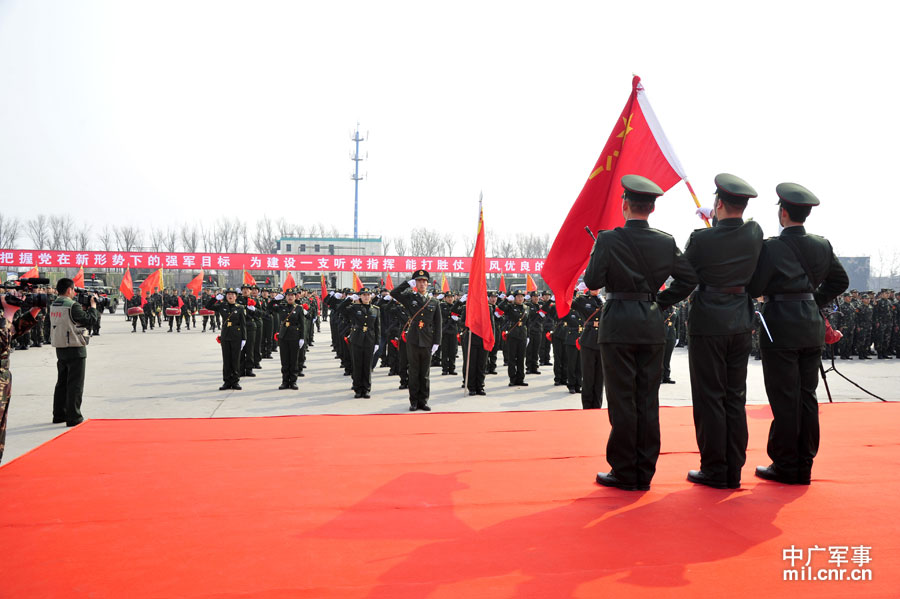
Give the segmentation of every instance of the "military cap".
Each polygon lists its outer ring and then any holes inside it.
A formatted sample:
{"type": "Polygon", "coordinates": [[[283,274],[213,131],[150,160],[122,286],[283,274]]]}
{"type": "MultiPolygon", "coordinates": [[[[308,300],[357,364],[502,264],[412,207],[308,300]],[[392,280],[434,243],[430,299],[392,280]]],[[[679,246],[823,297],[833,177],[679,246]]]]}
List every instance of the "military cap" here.
{"type": "Polygon", "coordinates": [[[780,202],[798,206],[818,206],[820,203],[819,199],[811,192],[801,185],[793,183],[781,183],[776,186],[776,194],[778,195],[780,202]]]}
{"type": "Polygon", "coordinates": [[[230,287],[223,292],[226,294],[231,293],[238,294],[239,292],[236,288],[230,287]]]}
{"type": "Polygon", "coordinates": [[[419,269],[413,273],[412,279],[416,280],[423,279],[430,280],[430,276],[428,272],[423,269],[419,269]]]}
{"type": "Polygon", "coordinates": [[[243,289],[252,289],[252,285],[248,283],[243,283],[240,288],[243,289]]]}
{"type": "Polygon", "coordinates": [[[493,291],[488,291],[487,294],[488,297],[495,297],[497,296],[497,292],[493,291]]]}
{"type": "Polygon", "coordinates": [[[525,292],[521,290],[517,290],[511,295],[516,296],[524,296],[525,294],[525,292]]]}
{"type": "Polygon", "coordinates": [[[296,287],[287,288],[284,292],[285,295],[290,294],[294,294],[295,296],[298,292],[298,291],[296,287]]]}
{"type": "Polygon", "coordinates": [[[855,289],[850,289],[850,293],[858,293],[858,290],[854,288],[855,289]]]}
{"type": "Polygon", "coordinates": [[[372,292],[373,291],[369,288],[367,287],[363,287],[356,293],[360,295],[363,294],[371,294],[372,292]]]}
{"type": "Polygon", "coordinates": [[[659,186],[648,178],[637,175],[624,175],[621,180],[621,184],[625,191],[626,198],[641,201],[655,201],[657,197],[662,195],[664,192],[659,186]]]}
{"type": "Polygon", "coordinates": [[[539,293],[542,295],[552,295],[550,290],[543,290],[539,293]]]}
{"type": "Polygon", "coordinates": [[[742,205],[747,203],[748,199],[757,197],[757,193],[755,189],[742,179],[736,176],[726,173],[720,173],[714,178],[717,196],[721,199],[728,202],[742,205]]]}

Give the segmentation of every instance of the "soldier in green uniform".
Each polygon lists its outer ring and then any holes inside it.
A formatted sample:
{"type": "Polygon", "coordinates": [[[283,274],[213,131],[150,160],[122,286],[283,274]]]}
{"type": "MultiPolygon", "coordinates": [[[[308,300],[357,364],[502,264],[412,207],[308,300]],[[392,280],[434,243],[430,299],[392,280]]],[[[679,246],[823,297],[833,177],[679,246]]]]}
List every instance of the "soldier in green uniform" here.
{"type": "Polygon", "coordinates": [[[580,350],[581,397],[583,409],[598,409],[602,408],[603,388],[603,377],[599,338],[600,328],[600,321],[603,302],[599,294],[599,289],[591,289],[588,293],[576,297],[572,304],[573,311],[579,312],[583,320],[583,332],[579,338],[580,350]]]}
{"type": "Polygon", "coordinates": [[[869,353],[872,343],[873,313],[873,309],[870,303],[870,297],[866,292],[860,295],[860,303],[857,307],[856,314],[856,349],[860,360],[870,360],[869,353]]]}
{"type": "Polygon", "coordinates": [[[873,335],[878,359],[891,359],[890,353],[890,345],[893,323],[892,302],[889,296],[890,289],[881,289],[880,295],[873,308],[873,335]]]}
{"type": "Polygon", "coordinates": [[[39,313],[42,308],[36,307],[25,313],[13,323],[7,320],[3,308],[6,301],[5,296],[0,296],[0,461],[2,461],[6,435],[8,413],[11,397],[12,374],[10,370],[10,352],[13,342],[18,338],[27,336],[32,328],[36,326],[35,314],[39,313]]]}
{"type": "Polygon", "coordinates": [[[371,389],[371,375],[374,355],[378,351],[381,334],[381,319],[380,310],[371,303],[372,291],[364,286],[357,294],[353,294],[342,302],[334,311],[341,311],[350,325],[348,339],[351,358],[352,378],[352,387],[355,393],[355,398],[369,398],[371,389]]]}
{"type": "Polygon", "coordinates": [[[76,295],[74,283],[70,278],[61,278],[57,283],[58,298],[50,305],[51,333],[51,343],[56,350],[58,378],[54,392],[53,411],[53,423],[65,422],[67,426],[75,426],[84,420],[81,410],[88,341],[85,337],[85,331],[95,325],[98,317],[95,296],[91,296],[89,308],[85,311],[80,304],[73,299],[76,295]]]}
{"type": "Polygon", "coordinates": [[[748,286],[751,296],[766,295],[766,301],[761,312],[771,334],[761,337],[762,364],[766,390],[773,415],[767,449],[772,462],[770,466],[756,468],[756,477],[788,484],[809,484],[813,460],[818,450],[820,434],[816,392],[825,337],[825,326],[820,310],[847,288],[850,280],[827,239],[806,233],[804,224],[812,208],[820,203],[814,194],[796,183],[781,183],[776,188],[779,204],[779,221],[784,228],[780,235],[765,241],[753,278],[748,286]]]}
{"type": "MultiPolygon", "coordinates": [[[[689,471],[687,477],[692,482],[716,488],[736,488],[740,487],[741,469],[746,460],[748,433],[745,409],[747,368],[752,343],[751,334],[754,324],[753,303],[746,286],[752,278],[763,243],[762,229],[754,220],[744,221],[742,217],[749,199],[757,197],[756,191],[742,179],[731,174],[721,173],[715,177],[716,197],[714,207],[706,216],[714,216],[714,227],[695,230],[687,242],[684,255],[697,273],[699,287],[692,297],[691,317],[688,327],[692,402],[697,441],[700,452],[700,469],[689,471]]],[[[669,287],[676,293],[691,293],[693,286],[687,287],[683,282],[675,282],[669,287]]]]}
{"type": "Polygon", "coordinates": [[[277,335],[281,364],[282,382],[278,389],[287,389],[298,390],[297,381],[299,374],[299,352],[305,344],[305,311],[301,305],[297,303],[298,288],[289,288],[282,294],[277,294],[270,305],[271,312],[274,317],[279,328],[277,335]]]}
{"type": "Polygon", "coordinates": [[[509,386],[529,386],[525,381],[525,353],[529,341],[528,334],[528,320],[531,314],[529,306],[525,304],[525,292],[517,289],[512,295],[514,300],[502,299],[498,302],[498,307],[504,312],[504,320],[501,332],[501,338],[506,344],[504,351],[504,356],[507,360],[507,370],[509,378],[509,386]]]}
{"type": "Polygon", "coordinates": [[[683,299],[688,293],[675,293],[671,287],[656,295],[661,286],[672,275],[676,284],[692,288],[697,282],[696,274],[677,246],[673,237],[649,226],[648,218],[663,190],[648,178],[628,174],[620,180],[624,189],[622,210],[626,226],[598,233],[584,280],[589,289],[607,288],[600,326],[601,357],[611,428],[607,449],[607,460],[612,468],[610,473],[597,473],[597,484],[628,490],[648,490],[660,451],[659,412],[659,392],[665,343],[664,309],[683,299]]]}
{"type": "Polygon", "coordinates": [[[671,358],[677,341],[676,310],[674,306],[669,306],[664,312],[665,317],[666,337],[663,362],[663,377],[661,382],[664,384],[676,384],[675,380],[671,378],[671,358]]]}
{"type": "Polygon", "coordinates": [[[539,356],[540,358],[540,365],[545,366],[552,366],[551,357],[552,344],[547,333],[552,333],[554,327],[555,309],[555,302],[551,300],[551,293],[545,289],[541,295],[541,310],[545,315],[542,319],[542,325],[541,344],[539,356]]]}
{"type": "Polygon", "coordinates": [[[428,272],[424,270],[415,271],[408,284],[411,289],[405,289],[400,285],[391,291],[391,296],[405,307],[410,316],[404,329],[406,333],[405,344],[408,358],[410,411],[422,410],[431,411],[428,401],[430,394],[430,365],[431,355],[435,353],[440,345],[442,332],[440,308],[436,299],[426,297],[425,293],[430,279],[428,272]]]}
{"type": "MultiPolygon", "coordinates": [[[[582,393],[582,377],[581,366],[582,362],[579,349],[581,343],[580,339],[584,332],[584,321],[582,315],[578,311],[573,309],[568,312],[564,317],[560,318],[561,328],[563,335],[564,356],[563,365],[565,369],[565,379],[570,394],[577,394],[582,393]]],[[[575,299],[582,296],[577,294],[575,299]]]]}
{"type": "Polygon", "coordinates": [[[241,286],[241,296],[237,298],[237,303],[244,307],[245,315],[245,344],[242,343],[240,365],[241,371],[241,376],[248,377],[256,377],[253,369],[258,367],[255,361],[255,351],[257,335],[259,330],[258,323],[260,319],[256,315],[256,301],[252,297],[252,285],[246,283],[241,286]]]}
{"type": "Polygon", "coordinates": [[[855,323],[856,310],[852,303],[852,298],[850,292],[844,292],[837,308],[841,315],[840,322],[840,331],[842,334],[842,338],[836,345],[835,350],[841,359],[847,359],[852,360],[852,354],[854,345],[855,323]]]}
{"type": "Polygon", "coordinates": [[[233,389],[240,390],[239,379],[241,375],[241,352],[245,346],[247,338],[247,327],[244,306],[237,302],[238,292],[235,288],[228,288],[224,294],[219,294],[207,301],[206,308],[214,310],[220,315],[222,320],[221,331],[219,338],[222,350],[223,362],[223,385],[218,389],[223,390],[233,389]]]}
{"type": "Polygon", "coordinates": [[[442,375],[457,375],[456,368],[456,359],[459,344],[458,337],[460,333],[460,314],[454,310],[456,296],[452,291],[439,295],[443,330],[441,338],[441,359],[442,375]]]}

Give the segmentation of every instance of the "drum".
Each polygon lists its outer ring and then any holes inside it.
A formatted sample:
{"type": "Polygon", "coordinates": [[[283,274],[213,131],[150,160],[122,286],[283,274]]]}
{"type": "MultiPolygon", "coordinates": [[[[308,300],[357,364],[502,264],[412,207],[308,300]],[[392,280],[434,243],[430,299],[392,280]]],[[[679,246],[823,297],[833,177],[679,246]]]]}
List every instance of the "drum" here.
{"type": "Polygon", "coordinates": [[[166,316],[177,316],[181,314],[181,309],[177,307],[166,307],[165,312],[166,316]]]}
{"type": "Polygon", "coordinates": [[[200,309],[199,310],[199,315],[202,316],[213,316],[215,315],[215,311],[210,309],[202,308],[200,309]]]}
{"type": "Polygon", "coordinates": [[[143,314],[143,308],[139,306],[134,306],[136,307],[131,307],[127,309],[127,316],[138,316],[143,314]]]}

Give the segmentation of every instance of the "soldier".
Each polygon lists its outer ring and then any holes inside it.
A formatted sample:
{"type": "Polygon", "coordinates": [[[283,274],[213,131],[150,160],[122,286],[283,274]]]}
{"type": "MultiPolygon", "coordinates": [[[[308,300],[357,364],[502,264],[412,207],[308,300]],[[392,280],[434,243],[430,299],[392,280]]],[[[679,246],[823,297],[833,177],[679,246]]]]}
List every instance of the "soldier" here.
{"type": "Polygon", "coordinates": [[[454,308],[455,300],[456,296],[452,292],[448,292],[439,296],[443,328],[441,339],[441,359],[442,375],[457,375],[455,368],[456,359],[459,343],[458,338],[460,331],[459,327],[460,315],[454,308]]]}
{"type": "MultiPolygon", "coordinates": [[[[174,291],[175,290],[166,290],[163,296],[163,304],[166,309],[166,320],[168,321],[169,327],[168,332],[173,332],[173,328],[176,319],[175,315],[167,313],[172,309],[178,308],[178,298],[174,291]]],[[[181,317],[180,312],[177,318],[178,324],[178,332],[180,332],[181,317]]]]}
{"type": "Polygon", "coordinates": [[[542,311],[547,315],[542,320],[542,329],[540,353],[540,365],[545,366],[552,366],[550,355],[551,355],[552,344],[550,340],[556,319],[555,304],[549,291],[545,290],[541,294],[542,311]]]}
{"type": "MultiPolygon", "coordinates": [[[[464,355],[463,370],[465,379],[464,383],[470,396],[485,396],[485,377],[489,352],[484,346],[484,339],[465,326],[461,338],[464,355]]],[[[454,312],[460,314],[460,322],[465,322],[467,294],[464,294],[454,305],[454,312]]],[[[489,306],[488,312],[492,328],[495,328],[493,309],[489,306]]]]}
{"type": "Polygon", "coordinates": [[[539,360],[541,345],[541,341],[543,337],[543,322],[547,313],[543,311],[539,296],[535,290],[534,294],[526,294],[525,301],[529,308],[529,315],[527,321],[527,325],[528,341],[525,353],[525,362],[526,368],[525,373],[539,375],[539,360]]]}
{"type": "Polygon", "coordinates": [[[267,288],[263,288],[260,293],[259,300],[259,308],[261,312],[262,329],[260,349],[262,359],[273,359],[272,353],[274,342],[274,336],[275,328],[273,316],[270,309],[270,290],[267,288]]]}
{"type": "Polygon", "coordinates": [[[245,283],[241,287],[241,296],[237,298],[236,302],[244,308],[244,312],[245,320],[243,330],[245,343],[241,344],[241,355],[240,360],[241,376],[250,377],[257,376],[252,370],[257,367],[255,363],[255,353],[254,351],[258,329],[257,325],[258,319],[255,315],[256,307],[256,301],[251,297],[252,289],[252,285],[245,283]]]}
{"type": "Polygon", "coordinates": [[[42,309],[36,307],[27,312],[13,322],[8,321],[5,316],[7,305],[4,298],[0,295],[0,337],[0,461],[2,459],[5,443],[9,404],[11,399],[12,376],[10,370],[10,353],[13,341],[19,337],[27,336],[32,328],[36,326],[35,316],[42,309]]]}
{"type": "Polygon", "coordinates": [[[440,346],[442,329],[440,309],[437,300],[424,296],[430,277],[426,270],[417,270],[408,283],[411,289],[405,289],[398,287],[391,291],[391,296],[401,303],[411,315],[404,328],[409,372],[409,389],[410,411],[422,410],[427,411],[431,410],[427,403],[430,393],[429,376],[430,358],[440,346]]]}
{"type": "Polygon", "coordinates": [[[567,352],[570,348],[574,351],[574,346],[566,346],[567,332],[567,328],[566,323],[563,319],[559,318],[554,307],[554,317],[555,325],[550,337],[553,353],[554,386],[568,386],[567,381],[567,352]]]}
{"type": "MultiPolygon", "coordinates": [[[[714,216],[715,227],[694,230],[687,243],[684,255],[697,273],[699,287],[692,297],[691,318],[688,327],[692,403],[697,442],[700,453],[700,469],[688,471],[688,481],[716,488],[739,488],[742,468],[746,460],[748,434],[745,408],[747,367],[751,346],[751,334],[754,324],[753,304],[746,287],[753,276],[763,242],[762,229],[754,220],[744,221],[742,217],[749,199],[757,197],[756,191],[741,178],[723,172],[715,177],[716,197],[713,210],[701,210],[707,217],[714,216]]],[[[675,294],[692,292],[693,284],[674,282],[670,287],[675,294]]]]}
{"type": "Polygon", "coordinates": [[[767,449],[772,465],[756,468],[756,477],[788,484],[809,484],[812,465],[819,446],[818,406],[815,391],[817,387],[826,327],[819,310],[847,288],[849,279],[826,238],[806,234],[804,223],[812,208],[820,203],[813,193],[798,184],[782,183],[775,188],[780,201],[779,222],[784,228],[780,236],[765,241],[754,276],[748,287],[752,296],[765,294],[766,298],[762,313],[772,338],[761,336],[762,365],[766,389],[773,416],[767,449]]]}
{"type": "MultiPolygon", "coordinates": [[[[136,314],[129,317],[132,323],[133,333],[136,332],[137,321],[140,319],[142,330],[145,333],[147,329],[147,318],[143,311],[139,315],[136,314]]],[[[125,304],[126,314],[130,308],[142,308],[142,299],[140,295],[140,291],[136,294],[134,294],[130,300],[126,300],[125,304]]]]}
{"type": "Polygon", "coordinates": [[[661,382],[664,384],[676,384],[675,380],[671,378],[671,359],[677,340],[677,328],[675,323],[676,311],[675,306],[669,306],[664,312],[665,318],[666,334],[666,338],[663,362],[663,377],[661,382]]]}
{"type": "Polygon", "coordinates": [[[488,355],[488,362],[486,368],[486,374],[493,375],[497,375],[497,355],[502,343],[500,328],[503,312],[497,305],[498,299],[497,293],[493,291],[488,291],[488,303],[491,308],[493,316],[492,320],[494,324],[494,344],[488,355]]]}
{"type": "Polygon", "coordinates": [[[242,387],[238,384],[241,373],[241,352],[245,346],[247,338],[246,334],[247,330],[244,306],[237,303],[238,291],[233,288],[228,288],[224,293],[209,299],[205,307],[214,310],[220,314],[222,319],[221,333],[218,339],[221,345],[223,360],[223,385],[218,389],[223,390],[233,389],[241,391],[242,387]]]}
{"type": "Polygon", "coordinates": [[[179,299],[181,300],[181,313],[178,317],[178,328],[179,333],[182,320],[186,326],[186,330],[190,330],[191,324],[192,308],[191,308],[193,296],[191,290],[182,290],[179,295],[179,299]]]}
{"type": "Polygon", "coordinates": [[[525,352],[529,342],[528,329],[528,323],[530,315],[530,308],[525,303],[525,292],[517,289],[513,294],[513,302],[502,297],[497,306],[504,312],[504,319],[501,332],[501,338],[506,344],[504,351],[504,356],[507,360],[507,370],[509,378],[509,386],[529,386],[524,380],[525,376],[525,352]]]}
{"type": "Polygon", "coordinates": [[[890,355],[890,344],[893,325],[892,301],[889,297],[889,290],[884,288],[881,290],[879,299],[875,303],[873,310],[873,333],[877,355],[877,359],[892,359],[890,355]]]}
{"type": "Polygon", "coordinates": [[[372,358],[378,350],[381,333],[381,325],[380,310],[371,303],[372,292],[368,287],[362,287],[358,294],[352,294],[339,305],[335,310],[343,313],[350,326],[348,338],[351,357],[352,373],[352,387],[355,393],[355,398],[369,398],[371,389],[372,358]]]}
{"type": "Polygon", "coordinates": [[[581,390],[582,405],[584,409],[598,409],[602,408],[603,388],[603,378],[599,339],[599,330],[603,302],[599,294],[599,289],[592,289],[588,293],[576,297],[572,304],[573,310],[578,312],[583,317],[584,329],[579,339],[579,347],[582,385],[581,390]]]}
{"type": "Polygon", "coordinates": [[[671,286],[657,296],[657,292],[670,275],[675,276],[675,284],[693,287],[697,281],[694,271],[670,235],[649,227],[647,220],[663,190],[650,180],[636,175],[626,175],[620,180],[624,189],[622,211],[626,226],[599,232],[584,278],[585,285],[592,289],[607,288],[606,301],[599,326],[602,366],[608,401],[611,430],[607,447],[607,459],[612,467],[610,473],[597,473],[598,484],[629,490],[647,490],[654,475],[660,447],[658,390],[661,378],[665,340],[664,319],[661,310],[683,299],[687,294],[674,293],[671,286]]]}
{"type": "MultiPolygon", "coordinates": [[[[582,380],[580,348],[581,344],[580,339],[585,329],[583,317],[575,310],[570,310],[564,317],[560,318],[561,328],[563,336],[562,343],[564,347],[564,358],[562,362],[565,369],[565,376],[566,384],[570,394],[577,394],[582,393],[582,380]]],[[[584,296],[578,295],[575,299],[584,296]]]]}
{"type": "Polygon", "coordinates": [[[873,309],[870,303],[870,298],[867,293],[863,293],[860,298],[860,303],[856,311],[856,335],[858,356],[860,360],[869,360],[869,350],[872,344],[873,313],[873,309]]]}
{"type": "Polygon", "coordinates": [[[301,305],[296,302],[298,294],[298,288],[289,288],[282,294],[277,294],[269,306],[279,328],[277,335],[281,364],[282,382],[278,389],[283,390],[287,389],[298,390],[297,381],[299,374],[299,353],[305,343],[304,333],[305,311],[301,305]]]}
{"type": "Polygon", "coordinates": [[[855,340],[856,318],[856,308],[853,306],[851,293],[845,292],[842,296],[842,300],[839,304],[838,309],[841,315],[841,323],[840,330],[842,337],[835,349],[839,354],[842,360],[853,360],[852,354],[855,340]]]}

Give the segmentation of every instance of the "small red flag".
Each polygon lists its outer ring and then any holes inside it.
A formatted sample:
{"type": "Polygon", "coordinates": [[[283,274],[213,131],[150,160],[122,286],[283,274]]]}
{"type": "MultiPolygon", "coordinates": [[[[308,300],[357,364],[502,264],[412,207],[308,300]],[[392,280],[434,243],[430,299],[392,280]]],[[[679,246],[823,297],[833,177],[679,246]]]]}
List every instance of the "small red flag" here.
{"type": "Polygon", "coordinates": [[[133,282],[129,268],[126,268],[126,271],[123,277],[119,287],[120,291],[126,299],[130,300],[134,297],[133,282]]]}
{"type": "Polygon", "coordinates": [[[249,285],[256,285],[256,282],[253,276],[246,270],[244,270],[243,277],[243,283],[249,285]]]}
{"type": "Polygon", "coordinates": [[[356,272],[353,272],[353,278],[352,287],[354,292],[358,292],[363,286],[356,272]]]}
{"type": "Polygon", "coordinates": [[[526,274],[526,292],[531,293],[537,291],[537,288],[535,282],[530,274],[526,274]]]}
{"type": "Polygon", "coordinates": [[[74,286],[82,288],[84,287],[84,270],[82,265],[79,271],[73,279],[74,286]]]}
{"type": "Polygon", "coordinates": [[[289,271],[282,285],[282,290],[285,291],[294,287],[296,287],[296,283],[292,275],[289,271]]]}
{"type": "Polygon", "coordinates": [[[485,239],[483,217],[483,212],[480,210],[477,237],[473,253],[469,279],[468,296],[468,302],[466,306],[466,326],[475,334],[481,337],[485,351],[490,351],[494,344],[494,331],[490,316],[490,307],[488,303],[485,261],[485,239]]]}
{"type": "Polygon", "coordinates": [[[203,276],[203,272],[202,268],[198,275],[193,278],[185,287],[193,292],[193,296],[199,297],[202,289],[203,276]]]}
{"type": "Polygon", "coordinates": [[[665,191],[684,178],[684,172],[649,103],[639,77],[635,76],[632,83],[632,92],[602,152],[555,239],[543,267],[541,274],[557,298],[557,313],[560,318],[568,313],[576,283],[587,265],[594,242],[584,229],[587,225],[594,232],[616,228],[624,224],[621,210],[623,189],[620,182],[622,176],[629,174],[641,175],[652,180],[665,191]]]}
{"type": "Polygon", "coordinates": [[[507,289],[504,276],[502,273],[500,276],[499,291],[503,293],[506,293],[507,289]]]}
{"type": "Polygon", "coordinates": [[[157,288],[161,287],[161,268],[152,273],[143,281],[139,287],[142,293],[150,294],[154,292],[157,288]]]}
{"type": "Polygon", "coordinates": [[[28,271],[19,277],[20,279],[31,278],[39,278],[39,272],[37,266],[34,266],[28,271]]]}
{"type": "Polygon", "coordinates": [[[447,279],[445,274],[442,273],[442,277],[441,290],[442,294],[450,291],[450,287],[447,279]]]}
{"type": "Polygon", "coordinates": [[[323,273],[321,276],[321,295],[324,301],[324,298],[327,294],[327,288],[325,276],[323,273]]]}
{"type": "Polygon", "coordinates": [[[184,302],[181,296],[178,296],[178,308],[183,308],[184,304],[184,302]]]}
{"type": "Polygon", "coordinates": [[[394,290],[394,285],[391,278],[390,273],[387,273],[384,285],[386,289],[390,290],[394,290]]]}

